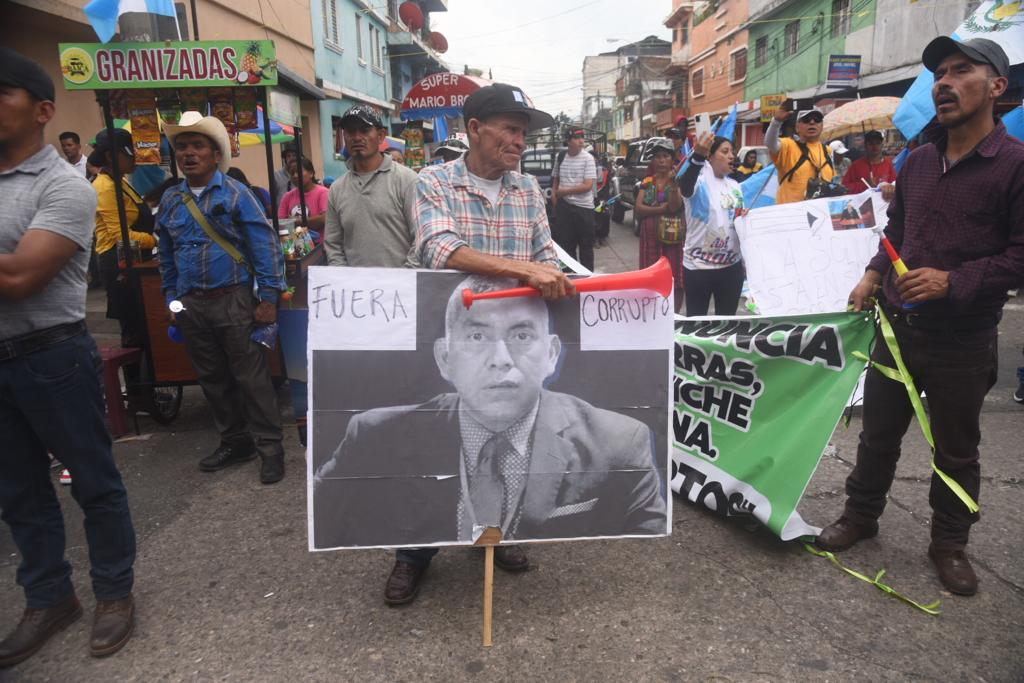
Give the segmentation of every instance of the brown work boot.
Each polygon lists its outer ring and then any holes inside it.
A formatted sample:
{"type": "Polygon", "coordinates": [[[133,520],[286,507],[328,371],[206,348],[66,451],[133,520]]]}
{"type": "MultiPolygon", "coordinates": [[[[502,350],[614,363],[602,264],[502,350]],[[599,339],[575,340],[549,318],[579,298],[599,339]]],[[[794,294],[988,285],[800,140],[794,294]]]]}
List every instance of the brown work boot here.
{"type": "Polygon", "coordinates": [[[104,657],[115,653],[125,645],[132,635],[134,624],[134,603],[133,598],[130,593],[126,598],[115,600],[97,600],[95,618],[90,641],[90,654],[94,657],[104,657]]]}
{"type": "Polygon", "coordinates": [[[386,583],[384,597],[385,603],[392,606],[410,603],[417,597],[422,579],[428,566],[420,566],[397,559],[386,583]]]}
{"type": "Polygon", "coordinates": [[[29,658],[43,646],[51,636],[76,621],[82,614],[82,608],[76,596],[72,594],[60,602],[48,608],[39,609],[33,608],[26,608],[21,619],[17,625],[0,644],[0,668],[10,667],[29,658]]]}
{"type": "Polygon", "coordinates": [[[500,545],[495,547],[494,557],[494,561],[497,566],[505,571],[513,573],[523,572],[529,569],[529,560],[522,548],[517,545],[500,545]]]}
{"type": "Polygon", "coordinates": [[[874,537],[878,534],[877,522],[867,525],[863,525],[852,521],[843,515],[839,520],[823,529],[816,539],[816,545],[821,549],[832,552],[841,552],[851,547],[861,540],[874,537]]]}
{"type": "Polygon", "coordinates": [[[960,550],[945,550],[929,547],[928,554],[938,572],[940,581],[945,588],[955,594],[966,596],[974,595],[978,588],[978,579],[964,551],[960,550]]]}

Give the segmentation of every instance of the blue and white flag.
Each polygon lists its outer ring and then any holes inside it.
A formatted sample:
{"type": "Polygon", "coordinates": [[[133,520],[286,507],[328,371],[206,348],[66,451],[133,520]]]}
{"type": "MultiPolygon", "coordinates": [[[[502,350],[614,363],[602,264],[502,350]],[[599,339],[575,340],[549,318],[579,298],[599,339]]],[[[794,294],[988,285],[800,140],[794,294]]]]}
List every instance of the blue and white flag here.
{"type": "Polygon", "coordinates": [[[1024,141],[1024,108],[1018,107],[1003,115],[1001,119],[1009,134],[1023,141],[1024,141]]]}
{"type": "Polygon", "coordinates": [[[770,164],[760,171],[752,175],[739,185],[743,195],[744,205],[748,210],[767,206],[775,205],[779,182],[775,164],[770,164]]]}
{"type": "Polygon", "coordinates": [[[910,153],[910,147],[904,147],[899,153],[892,161],[894,171],[898,174],[910,153]]]}
{"type": "Polygon", "coordinates": [[[725,120],[721,120],[715,132],[716,136],[725,138],[731,141],[734,137],[737,118],[737,106],[735,103],[725,120]]]}
{"type": "Polygon", "coordinates": [[[92,0],[82,9],[102,43],[109,42],[118,30],[118,19],[122,14],[133,12],[150,13],[175,18],[176,14],[173,0],[92,0]]]}
{"type": "MultiPolygon", "coordinates": [[[[975,38],[986,38],[999,44],[1006,53],[1011,65],[1024,62],[1024,3],[1001,0],[986,0],[950,35],[954,40],[963,41],[975,38]]],[[[930,94],[934,80],[933,73],[923,68],[921,73],[907,91],[893,118],[894,124],[907,139],[915,138],[936,114],[930,94]]]]}

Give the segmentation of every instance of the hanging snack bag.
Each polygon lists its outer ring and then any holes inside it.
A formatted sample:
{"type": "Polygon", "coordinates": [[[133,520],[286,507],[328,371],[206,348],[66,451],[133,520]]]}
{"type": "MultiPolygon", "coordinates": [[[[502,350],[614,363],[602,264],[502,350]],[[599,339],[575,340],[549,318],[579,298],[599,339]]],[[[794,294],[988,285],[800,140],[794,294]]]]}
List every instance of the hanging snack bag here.
{"type": "Polygon", "coordinates": [[[231,141],[231,156],[236,157],[240,155],[239,138],[235,118],[234,92],[232,88],[211,88],[208,92],[211,114],[222,122],[227,130],[231,141]]]}
{"type": "Polygon", "coordinates": [[[256,95],[255,88],[237,88],[234,94],[234,101],[235,119],[238,131],[244,131],[256,128],[260,125],[257,116],[256,95]]]}
{"type": "Polygon", "coordinates": [[[183,111],[196,111],[205,116],[208,111],[206,89],[184,89],[179,91],[179,98],[183,111]]]}
{"type": "Polygon", "coordinates": [[[160,95],[157,99],[157,107],[159,118],[163,124],[175,125],[179,122],[182,110],[181,105],[175,91],[161,91],[160,95]]]}
{"type": "Polygon", "coordinates": [[[152,92],[133,93],[127,104],[127,111],[132,129],[132,137],[135,154],[135,161],[137,165],[159,165],[161,160],[160,149],[160,126],[156,107],[152,92]]]}

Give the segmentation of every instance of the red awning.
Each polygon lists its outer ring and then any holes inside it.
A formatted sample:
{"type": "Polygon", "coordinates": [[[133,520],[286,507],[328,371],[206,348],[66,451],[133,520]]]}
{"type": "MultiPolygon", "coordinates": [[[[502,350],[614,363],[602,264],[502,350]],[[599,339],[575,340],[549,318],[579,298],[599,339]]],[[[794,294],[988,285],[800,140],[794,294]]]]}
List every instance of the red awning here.
{"type": "Polygon", "coordinates": [[[480,88],[492,83],[483,78],[447,72],[429,75],[413,86],[406,95],[402,103],[400,116],[404,120],[427,120],[440,116],[456,117],[461,116],[463,103],[468,96],[480,88]]]}

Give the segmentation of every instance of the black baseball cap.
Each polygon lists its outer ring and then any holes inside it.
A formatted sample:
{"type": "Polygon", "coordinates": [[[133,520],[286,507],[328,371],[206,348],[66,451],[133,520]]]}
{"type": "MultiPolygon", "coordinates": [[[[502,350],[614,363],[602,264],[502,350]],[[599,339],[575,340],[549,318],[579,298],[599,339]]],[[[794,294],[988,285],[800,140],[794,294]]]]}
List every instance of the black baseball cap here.
{"type": "Polygon", "coordinates": [[[474,118],[481,120],[497,114],[508,113],[523,114],[527,116],[529,121],[528,126],[529,130],[551,127],[554,123],[553,117],[546,113],[532,107],[532,102],[520,88],[502,83],[496,83],[477,90],[466,99],[463,105],[463,117],[467,127],[469,120],[474,118]]]}
{"type": "Polygon", "coordinates": [[[672,139],[684,139],[684,135],[680,129],[675,127],[670,127],[665,133],[665,137],[672,139]]]}
{"type": "Polygon", "coordinates": [[[577,138],[585,138],[586,134],[585,130],[579,129],[570,129],[566,131],[564,136],[566,140],[577,138]]]}
{"type": "Polygon", "coordinates": [[[87,162],[94,166],[100,167],[105,165],[105,154],[112,149],[122,151],[130,156],[134,157],[134,148],[131,133],[124,129],[118,128],[114,129],[113,144],[111,144],[108,135],[108,130],[104,128],[97,132],[92,151],[87,158],[87,162]]]}
{"type": "Polygon", "coordinates": [[[922,62],[926,68],[934,72],[945,58],[957,51],[962,53],[974,62],[991,65],[999,76],[1007,77],[1009,73],[1009,60],[1003,48],[996,42],[982,38],[974,38],[963,42],[959,42],[947,36],[941,36],[931,41],[925,48],[922,54],[922,62]]]}
{"type": "Polygon", "coordinates": [[[362,104],[358,104],[351,107],[346,111],[341,120],[341,126],[344,128],[350,119],[355,119],[369,126],[379,128],[386,128],[376,111],[372,107],[362,104]]]}
{"type": "Polygon", "coordinates": [[[38,63],[9,48],[0,48],[0,84],[11,87],[22,88],[38,101],[55,101],[55,91],[52,79],[38,63]]]}

